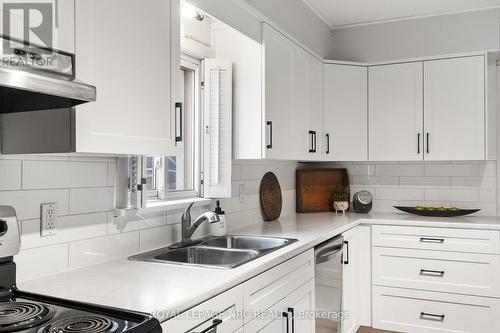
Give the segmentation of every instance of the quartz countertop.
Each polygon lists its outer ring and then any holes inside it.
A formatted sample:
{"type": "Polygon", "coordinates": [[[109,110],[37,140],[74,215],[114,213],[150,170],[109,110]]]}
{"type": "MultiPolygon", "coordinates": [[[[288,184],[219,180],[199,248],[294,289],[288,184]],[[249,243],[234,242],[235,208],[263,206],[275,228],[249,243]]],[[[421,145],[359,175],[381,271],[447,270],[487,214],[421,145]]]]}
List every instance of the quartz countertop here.
{"type": "Polygon", "coordinates": [[[479,229],[488,230],[500,230],[500,219],[495,217],[428,218],[395,213],[381,214],[356,214],[336,215],[332,213],[320,213],[316,214],[298,214],[282,217],[278,221],[258,223],[232,231],[231,234],[273,236],[299,239],[298,241],[234,269],[226,270],[146,262],[130,261],[125,258],[109,262],[19,283],[18,287],[22,290],[85,302],[150,313],[160,320],[164,321],[233,287],[315,246],[360,224],[379,224],[479,229]]]}

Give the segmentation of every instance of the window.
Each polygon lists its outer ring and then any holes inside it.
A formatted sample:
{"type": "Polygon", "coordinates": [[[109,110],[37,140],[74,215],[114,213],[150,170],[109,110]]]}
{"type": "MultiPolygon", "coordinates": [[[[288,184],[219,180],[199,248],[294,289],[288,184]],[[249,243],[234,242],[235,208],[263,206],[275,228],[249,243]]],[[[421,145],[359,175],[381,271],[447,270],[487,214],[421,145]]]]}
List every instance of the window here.
{"type": "Polygon", "coordinates": [[[176,104],[175,119],[176,146],[173,155],[164,157],[160,156],[147,156],[145,169],[148,200],[163,200],[172,198],[193,197],[200,196],[200,178],[201,172],[200,141],[200,98],[199,61],[182,57],[179,78],[179,103],[176,104]]]}
{"type": "Polygon", "coordinates": [[[179,101],[176,105],[174,126],[175,126],[176,145],[171,156],[148,156],[141,158],[138,168],[142,176],[145,180],[145,184],[135,200],[133,190],[129,196],[133,198],[126,202],[137,202],[142,208],[147,202],[199,197],[212,198],[224,198],[231,197],[231,172],[232,92],[232,65],[229,61],[217,59],[206,59],[201,62],[187,57],[181,60],[182,67],[179,72],[179,101]]]}

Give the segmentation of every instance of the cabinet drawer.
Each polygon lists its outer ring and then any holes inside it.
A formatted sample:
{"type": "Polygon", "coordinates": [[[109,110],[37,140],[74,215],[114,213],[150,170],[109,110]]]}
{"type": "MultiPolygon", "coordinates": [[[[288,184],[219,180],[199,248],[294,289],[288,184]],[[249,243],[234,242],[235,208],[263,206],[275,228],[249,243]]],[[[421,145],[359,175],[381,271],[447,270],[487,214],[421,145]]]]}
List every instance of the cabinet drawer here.
{"type": "Polygon", "coordinates": [[[244,283],[243,288],[243,292],[244,306],[246,314],[245,320],[251,320],[255,311],[265,311],[285,297],[293,291],[314,277],[314,250],[309,250],[259,275],[244,283]]]}
{"type": "Polygon", "coordinates": [[[462,252],[481,253],[500,254],[500,234],[498,231],[488,230],[457,229],[401,226],[388,226],[374,225],[372,228],[372,246],[394,247],[420,249],[449,251],[462,252]]]}
{"type": "Polygon", "coordinates": [[[232,333],[243,326],[243,320],[241,315],[243,312],[243,287],[240,285],[221,294],[167,321],[161,325],[164,332],[189,333],[200,332],[215,324],[214,320],[223,320],[217,327],[216,333],[232,333]]]}
{"type": "Polygon", "coordinates": [[[453,332],[470,333],[491,333],[500,332],[500,300],[496,299],[479,297],[420,291],[406,289],[392,288],[373,286],[373,328],[391,330],[400,332],[419,333],[453,332]]]}
{"type": "Polygon", "coordinates": [[[419,250],[373,247],[372,252],[372,278],[373,284],[378,285],[418,289],[465,294],[495,297],[500,297],[500,255],[495,255],[419,250]]]}

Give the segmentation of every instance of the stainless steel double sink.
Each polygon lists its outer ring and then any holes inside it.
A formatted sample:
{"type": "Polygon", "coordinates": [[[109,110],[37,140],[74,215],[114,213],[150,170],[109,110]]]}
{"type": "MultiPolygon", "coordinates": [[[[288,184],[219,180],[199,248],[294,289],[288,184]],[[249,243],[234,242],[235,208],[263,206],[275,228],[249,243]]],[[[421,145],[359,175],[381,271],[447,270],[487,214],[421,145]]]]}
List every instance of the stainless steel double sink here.
{"type": "Polygon", "coordinates": [[[183,265],[224,269],[230,269],[244,264],[284,247],[297,241],[296,239],[252,236],[228,236],[218,237],[210,236],[212,237],[203,238],[199,244],[176,249],[164,248],[133,256],[128,259],[132,260],[183,265]]]}

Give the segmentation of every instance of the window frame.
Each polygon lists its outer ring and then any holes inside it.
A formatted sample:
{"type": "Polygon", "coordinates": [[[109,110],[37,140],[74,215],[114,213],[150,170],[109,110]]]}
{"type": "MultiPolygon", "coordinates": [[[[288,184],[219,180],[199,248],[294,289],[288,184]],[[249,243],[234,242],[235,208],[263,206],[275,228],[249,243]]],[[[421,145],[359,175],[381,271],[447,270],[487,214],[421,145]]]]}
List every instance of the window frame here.
{"type": "MultiPolygon", "coordinates": [[[[193,113],[194,117],[193,138],[194,149],[193,150],[193,159],[192,163],[193,167],[193,190],[188,190],[170,191],[166,190],[162,193],[157,190],[148,190],[146,196],[146,201],[151,202],[168,201],[193,198],[194,199],[203,198],[203,187],[202,183],[203,175],[203,157],[202,153],[203,147],[202,123],[203,119],[201,101],[202,101],[201,72],[201,60],[181,53],[181,59],[180,63],[182,68],[189,70],[193,72],[193,85],[194,89],[192,93],[193,113]]],[[[168,170],[165,170],[164,185],[164,189],[168,189],[168,170]]],[[[162,162],[164,167],[168,169],[167,156],[162,156],[162,162]]],[[[175,120],[173,126],[176,126],[175,120]]]]}

